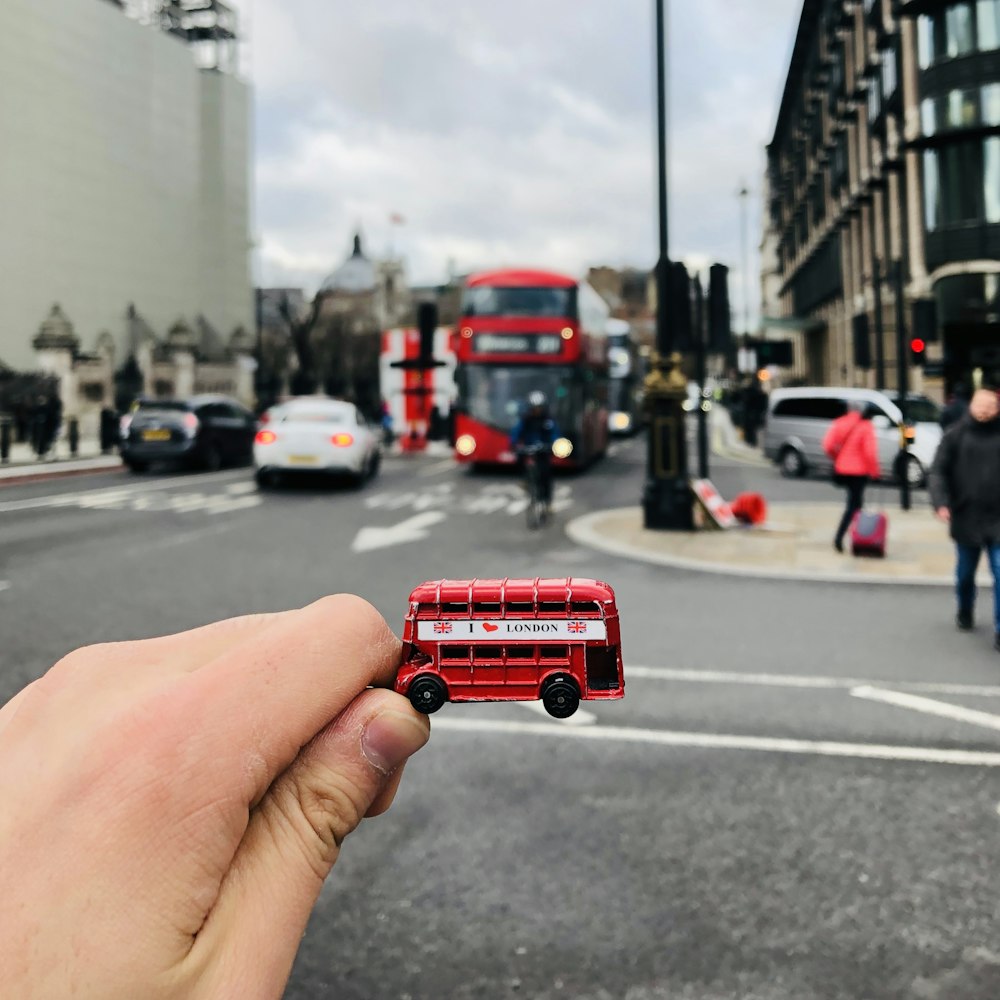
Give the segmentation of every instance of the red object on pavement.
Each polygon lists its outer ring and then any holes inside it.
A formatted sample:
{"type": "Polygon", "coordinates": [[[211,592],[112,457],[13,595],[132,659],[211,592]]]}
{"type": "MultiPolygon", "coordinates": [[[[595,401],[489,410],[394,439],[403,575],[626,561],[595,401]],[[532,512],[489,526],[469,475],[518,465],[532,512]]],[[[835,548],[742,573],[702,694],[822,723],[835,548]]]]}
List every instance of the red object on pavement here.
{"type": "Polygon", "coordinates": [[[534,579],[443,580],[424,583],[411,592],[403,633],[403,663],[397,674],[395,690],[407,696],[417,710],[430,715],[448,702],[525,701],[541,700],[549,714],[559,719],[571,716],[582,700],[621,699],[624,695],[619,619],[613,589],[607,584],[588,578],[534,579]]]}
{"type": "Polygon", "coordinates": [[[850,535],[852,554],[856,556],[868,556],[876,558],[885,558],[887,549],[888,519],[884,512],[858,511],[853,520],[850,529],[850,535]]]}
{"type": "Polygon", "coordinates": [[[765,498],[760,493],[745,493],[739,495],[730,503],[732,514],[745,524],[756,525],[763,524],[767,517],[767,504],[765,498]]]}

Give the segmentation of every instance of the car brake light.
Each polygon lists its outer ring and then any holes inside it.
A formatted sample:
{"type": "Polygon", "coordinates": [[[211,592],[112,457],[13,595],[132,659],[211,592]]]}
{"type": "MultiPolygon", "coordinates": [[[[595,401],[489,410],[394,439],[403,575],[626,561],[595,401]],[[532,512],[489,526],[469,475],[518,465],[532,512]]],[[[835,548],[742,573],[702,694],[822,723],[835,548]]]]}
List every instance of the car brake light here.
{"type": "Polygon", "coordinates": [[[338,447],[348,447],[354,443],[354,439],[352,435],[348,433],[337,433],[332,436],[331,440],[334,445],[338,447]]]}
{"type": "Polygon", "coordinates": [[[267,445],[273,443],[277,440],[277,435],[272,430],[260,430],[255,437],[255,443],[263,445],[267,445]]]}
{"type": "Polygon", "coordinates": [[[199,426],[199,420],[196,414],[188,412],[184,415],[183,422],[185,428],[192,433],[196,432],[199,426]]]}

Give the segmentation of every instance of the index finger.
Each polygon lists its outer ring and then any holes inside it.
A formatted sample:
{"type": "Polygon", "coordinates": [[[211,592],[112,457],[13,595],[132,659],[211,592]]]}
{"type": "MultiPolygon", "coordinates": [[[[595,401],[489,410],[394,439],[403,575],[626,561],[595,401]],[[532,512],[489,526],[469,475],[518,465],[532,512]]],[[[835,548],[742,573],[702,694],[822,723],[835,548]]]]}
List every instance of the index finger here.
{"type": "Polygon", "coordinates": [[[376,609],[360,598],[347,594],[325,598],[305,608],[276,616],[269,626],[255,633],[250,641],[233,647],[187,678],[186,713],[195,713],[197,731],[207,737],[219,758],[239,764],[250,798],[254,802],[312,739],[368,686],[391,686],[401,659],[401,644],[376,609]]]}

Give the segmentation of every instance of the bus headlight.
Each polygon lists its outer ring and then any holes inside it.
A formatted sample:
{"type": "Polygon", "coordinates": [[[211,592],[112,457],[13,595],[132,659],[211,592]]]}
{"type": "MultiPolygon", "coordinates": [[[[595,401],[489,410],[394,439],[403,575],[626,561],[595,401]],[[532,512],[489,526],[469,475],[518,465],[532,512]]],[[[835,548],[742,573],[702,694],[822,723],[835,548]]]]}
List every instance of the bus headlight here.
{"type": "Polygon", "coordinates": [[[610,425],[613,430],[620,431],[628,430],[631,424],[631,418],[629,414],[624,412],[614,412],[611,416],[610,425]]]}
{"type": "Polygon", "coordinates": [[[552,448],[553,455],[557,458],[564,459],[570,457],[574,450],[572,442],[565,438],[559,438],[553,443],[552,448]]]}
{"type": "Polygon", "coordinates": [[[683,402],[682,407],[685,412],[691,412],[695,409],[695,404],[689,399],[687,399],[683,402]]]}
{"type": "Polygon", "coordinates": [[[469,434],[459,436],[456,442],[455,447],[457,452],[462,456],[467,457],[473,454],[477,446],[476,440],[469,434]]]}

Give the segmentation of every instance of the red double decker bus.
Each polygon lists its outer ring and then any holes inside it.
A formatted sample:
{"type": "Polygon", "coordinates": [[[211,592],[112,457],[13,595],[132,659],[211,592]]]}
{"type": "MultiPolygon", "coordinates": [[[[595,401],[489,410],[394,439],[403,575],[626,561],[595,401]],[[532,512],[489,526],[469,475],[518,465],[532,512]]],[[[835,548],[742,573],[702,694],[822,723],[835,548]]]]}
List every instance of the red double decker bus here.
{"type": "Polygon", "coordinates": [[[403,664],[397,675],[395,690],[407,696],[417,710],[429,715],[448,701],[542,701],[549,714],[562,719],[574,714],[581,700],[620,699],[624,694],[619,621],[614,592],[608,584],[586,578],[540,579],[446,580],[424,583],[412,591],[403,633],[403,664]]]}
{"type": "Polygon", "coordinates": [[[500,270],[473,275],[466,280],[453,346],[457,361],[454,437],[456,456],[459,462],[481,464],[514,464],[517,460],[508,441],[529,392],[539,390],[545,393],[562,436],[554,452],[557,465],[584,466],[605,452],[608,442],[607,393],[609,363],[606,324],[611,311],[591,285],[557,273],[532,270],[500,270]]]}

